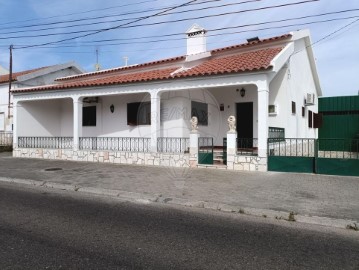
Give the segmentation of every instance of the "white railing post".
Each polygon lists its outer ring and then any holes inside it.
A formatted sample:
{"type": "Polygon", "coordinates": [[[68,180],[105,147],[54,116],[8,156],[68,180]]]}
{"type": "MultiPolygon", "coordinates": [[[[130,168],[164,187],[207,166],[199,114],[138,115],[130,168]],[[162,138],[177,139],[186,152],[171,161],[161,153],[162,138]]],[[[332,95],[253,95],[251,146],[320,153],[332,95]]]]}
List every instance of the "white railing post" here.
{"type": "Polygon", "coordinates": [[[198,131],[198,120],[195,116],[191,118],[191,123],[190,142],[190,167],[197,167],[198,163],[198,154],[199,148],[198,143],[200,135],[198,131]]]}
{"type": "Polygon", "coordinates": [[[82,112],[83,108],[82,98],[80,97],[73,97],[73,150],[75,151],[79,150],[79,139],[82,135],[82,112]]]}
{"type": "Polygon", "coordinates": [[[268,130],[268,111],[269,93],[269,89],[267,88],[258,88],[258,156],[260,159],[260,165],[263,165],[260,170],[265,171],[267,170],[267,152],[268,130]]]}
{"type": "Polygon", "coordinates": [[[229,130],[227,133],[227,168],[232,169],[234,168],[235,156],[236,158],[237,150],[237,138],[236,123],[236,119],[234,116],[230,116],[228,119],[229,130]]]}
{"type": "Polygon", "coordinates": [[[19,106],[17,101],[13,101],[13,149],[14,149],[18,148],[18,119],[18,110],[19,106]]]}
{"type": "Polygon", "coordinates": [[[154,93],[151,93],[151,152],[156,153],[157,151],[157,138],[159,137],[160,129],[160,94],[156,92],[152,92],[154,93]]]}

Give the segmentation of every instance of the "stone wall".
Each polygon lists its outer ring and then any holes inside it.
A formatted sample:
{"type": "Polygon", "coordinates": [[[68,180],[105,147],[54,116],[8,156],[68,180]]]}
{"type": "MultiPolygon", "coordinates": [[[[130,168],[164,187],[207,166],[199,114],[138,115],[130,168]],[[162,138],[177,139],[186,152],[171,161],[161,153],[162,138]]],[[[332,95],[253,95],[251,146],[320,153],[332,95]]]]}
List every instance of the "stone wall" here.
{"type": "MultiPolygon", "coordinates": [[[[125,164],[148,165],[157,166],[180,167],[197,167],[197,152],[195,155],[175,153],[149,153],[127,152],[103,151],[79,150],[79,151],[59,149],[40,149],[18,148],[13,150],[13,156],[20,158],[33,158],[57,160],[79,161],[104,163],[125,164]]],[[[227,170],[250,171],[267,171],[267,157],[263,158],[256,156],[249,156],[227,155],[227,170]]]]}
{"type": "Polygon", "coordinates": [[[227,169],[231,170],[248,171],[267,171],[267,157],[249,156],[231,155],[227,155],[227,169]]]}
{"type": "Polygon", "coordinates": [[[13,156],[21,158],[34,158],[58,160],[80,161],[105,163],[126,164],[149,165],[176,167],[190,167],[190,154],[170,153],[148,153],[126,152],[102,151],[80,150],[79,151],[58,149],[38,149],[18,148],[13,150],[13,156]]]}

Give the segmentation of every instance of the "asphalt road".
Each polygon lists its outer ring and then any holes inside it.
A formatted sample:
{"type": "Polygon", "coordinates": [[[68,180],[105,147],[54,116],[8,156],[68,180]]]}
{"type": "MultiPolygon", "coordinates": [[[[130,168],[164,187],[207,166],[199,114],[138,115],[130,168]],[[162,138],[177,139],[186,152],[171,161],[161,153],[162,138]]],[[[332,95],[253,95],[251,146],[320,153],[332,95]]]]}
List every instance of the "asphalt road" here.
{"type": "Polygon", "coordinates": [[[42,188],[32,188],[0,183],[0,269],[257,269],[359,269],[359,232],[299,224],[294,222],[289,222],[250,217],[245,215],[220,213],[212,211],[174,207],[156,204],[144,205],[125,202],[113,199],[42,188]]]}

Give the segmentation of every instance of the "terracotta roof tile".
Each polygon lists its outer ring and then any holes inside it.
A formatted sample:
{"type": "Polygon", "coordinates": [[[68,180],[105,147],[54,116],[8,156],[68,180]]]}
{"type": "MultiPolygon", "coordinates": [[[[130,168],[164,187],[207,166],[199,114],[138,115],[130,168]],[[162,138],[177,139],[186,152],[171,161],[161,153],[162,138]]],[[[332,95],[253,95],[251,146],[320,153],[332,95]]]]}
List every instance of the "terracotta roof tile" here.
{"type": "Polygon", "coordinates": [[[269,48],[266,49],[244,53],[237,55],[233,55],[210,60],[205,62],[186,71],[176,73],[174,77],[185,77],[196,76],[211,75],[244,72],[249,71],[264,70],[270,68],[270,63],[273,59],[283,48],[269,48]]]}
{"type": "MultiPolygon", "coordinates": [[[[14,72],[12,75],[12,81],[16,81],[18,77],[24,75],[32,73],[38,71],[42,69],[49,68],[47,67],[40,67],[42,68],[38,68],[24,71],[18,72],[14,72]]],[[[0,83],[4,83],[9,82],[9,74],[5,74],[7,75],[1,75],[0,78],[0,83]]]]}
{"type": "Polygon", "coordinates": [[[103,86],[110,85],[114,85],[126,83],[143,82],[151,81],[156,80],[163,80],[171,78],[171,74],[180,67],[169,68],[165,69],[142,72],[131,74],[117,75],[109,77],[101,78],[90,80],[86,80],[74,82],[65,82],[60,84],[54,85],[50,85],[28,88],[19,88],[12,91],[14,92],[29,92],[33,91],[56,90],[73,88],[90,87],[103,86]]]}
{"type": "Polygon", "coordinates": [[[70,76],[59,78],[55,81],[66,81],[75,79],[79,78],[95,76],[105,74],[114,73],[119,71],[128,70],[133,70],[138,69],[149,66],[154,66],[160,64],[167,63],[171,63],[185,59],[185,56],[180,56],[176,57],[149,62],[140,64],[123,67],[121,67],[110,69],[100,71],[92,72],[81,74],[70,76]]]}
{"type": "MultiPolygon", "coordinates": [[[[158,61],[131,67],[127,69],[134,69],[132,73],[127,74],[115,73],[111,75],[112,71],[105,71],[106,77],[100,77],[98,76],[94,78],[93,74],[100,75],[97,73],[92,73],[87,76],[80,75],[71,77],[82,78],[75,81],[70,81],[63,80],[58,84],[13,90],[13,92],[25,92],[36,91],[57,90],[74,88],[91,87],[122,84],[144,82],[159,80],[170,80],[189,77],[209,76],[234,73],[247,72],[262,70],[267,70],[271,68],[270,64],[274,58],[282,49],[282,47],[267,48],[242,52],[236,52],[230,55],[226,55],[222,56],[215,54],[207,60],[200,64],[190,69],[180,71],[181,66],[157,69],[155,64],[152,70],[141,70],[141,67],[150,66],[154,63],[160,63],[165,60],[158,61]]],[[[265,40],[252,42],[256,44],[284,39],[292,35],[286,35],[265,40]]],[[[230,50],[243,46],[251,46],[251,44],[247,45],[242,44],[221,49],[215,51],[230,50]]],[[[183,58],[171,58],[174,62],[183,58]]],[[[121,68],[115,71],[123,69],[121,68]]]]}
{"type": "Polygon", "coordinates": [[[289,38],[293,36],[290,34],[286,34],[280,36],[268,38],[266,39],[262,39],[255,41],[239,44],[221,48],[215,49],[211,51],[212,55],[214,53],[232,50],[235,49],[246,47],[249,47],[261,44],[271,43],[271,42],[284,40],[289,38]]]}

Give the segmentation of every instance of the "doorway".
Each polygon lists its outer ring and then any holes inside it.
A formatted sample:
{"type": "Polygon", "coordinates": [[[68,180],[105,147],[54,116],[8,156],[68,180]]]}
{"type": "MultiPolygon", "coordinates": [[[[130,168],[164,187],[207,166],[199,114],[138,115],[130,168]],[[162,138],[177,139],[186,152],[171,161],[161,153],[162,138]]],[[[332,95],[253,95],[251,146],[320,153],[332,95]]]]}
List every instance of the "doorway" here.
{"type": "Polygon", "coordinates": [[[237,147],[240,148],[252,148],[253,146],[253,102],[246,102],[242,103],[237,103],[236,106],[236,120],[237,124],[236,128],[237,130],[237,147]]]}

